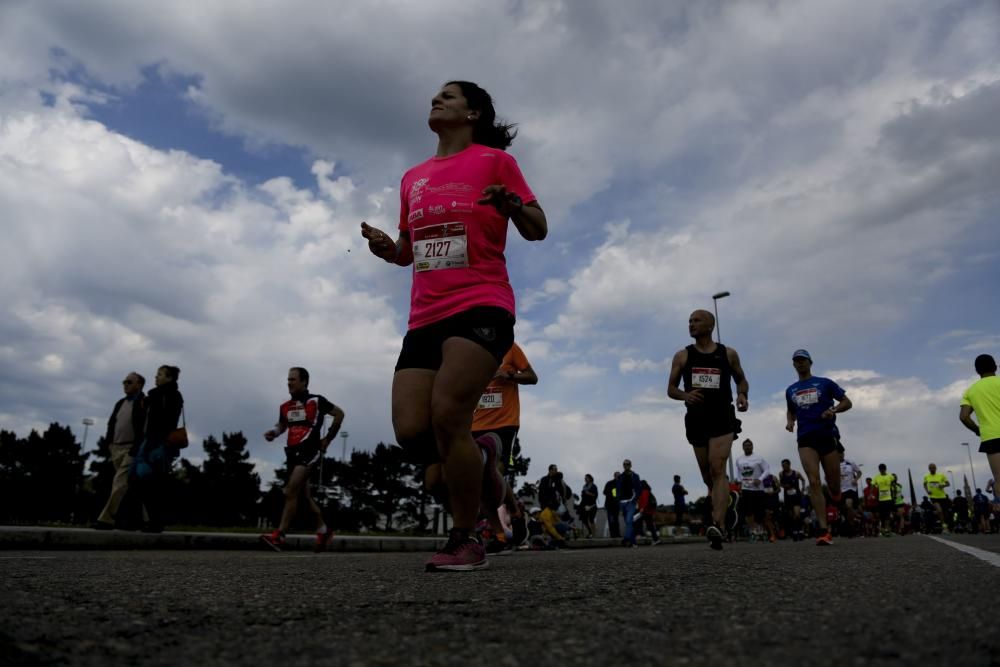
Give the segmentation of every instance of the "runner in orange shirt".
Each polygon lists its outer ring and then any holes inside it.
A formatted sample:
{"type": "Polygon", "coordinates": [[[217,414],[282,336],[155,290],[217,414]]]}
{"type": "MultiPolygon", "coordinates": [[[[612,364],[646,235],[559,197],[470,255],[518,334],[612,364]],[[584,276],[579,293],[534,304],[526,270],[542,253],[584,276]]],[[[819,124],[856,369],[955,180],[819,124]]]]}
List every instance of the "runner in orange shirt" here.
{"type": "Polygon", "coordinates": [[[520,419],[519,385],[536,385],[539,379],[519,345],[515,342],[504,357],[493,378],[483,393],[473,417],[472,431],[475,439],[491,431],[500,437],[502,445],[497,457],[497,468],[510,479],[510,475],[506,474],[513,463],[513,445],[519,429],[520,419]]]}
{"type": "Polygon", "coordinates": [[[494,514],[493,508],[485,508],[496,537],[486,547],[487,555],[509,551],[506,538],[510,523],[509,514],[517,514],[513,493],[513,476],[510,472],[513,462],[513,445],[519,429],[520,417],[519,385],[537,385],[538,378],[523,351],[515,342],[505,355],[500,366],[481,397],[474,415],[472,427],[474,440],[490,432],[499,438],[501,445],[497,453],[497,467],[506,480],[505,506],[501,505],[494,514]]]}

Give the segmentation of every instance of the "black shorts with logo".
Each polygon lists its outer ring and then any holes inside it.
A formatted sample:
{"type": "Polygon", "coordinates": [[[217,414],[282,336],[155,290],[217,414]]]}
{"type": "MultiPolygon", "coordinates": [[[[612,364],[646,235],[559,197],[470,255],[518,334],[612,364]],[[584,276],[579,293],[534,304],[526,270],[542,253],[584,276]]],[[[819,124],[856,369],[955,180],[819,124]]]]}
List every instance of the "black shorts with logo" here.
{"type": "Polygon", "coordinates": [[[852,500],[852,507],[856,509],[859,505],[859,497],[857,491],[852,489],[852,490],[843,491],[841,494],[841,506],[846,508],[846,502],[848,499],[852,500]]]}
{"type": "Polygon", "coordinates": [[[996,454],[1000,453],[1000,439],[990,439],[992,440],[982,441],[979,450],[980,453],[984,453],[988,455],[996,454]]]}
{"type": "Polygon", "coordinates": [[[501,449],[497,454],[497,460],[504,465],[506,470],[510,470],[513,465],[513,444],[519,430],[519,426],[504,426],[485,430],[473,431],[472,435],[474,439],[488,433],[494,433],[501,439],[501,449]]]}
{"type": "Polygon", "coordinates": [[[297,445],[285,448],[286,464],[288,471],[291,472],[296,466],[305,466],[311,468],[318,464],[322,456],[322,452],[318,442],[308,440],[297,445]]]}
{"type": "Polygon", "coordinates": [[[836,452],[838,442],[836,437],[831,433],[819,431],[814,431],[798,438],[798,448],[810,448],[816,451],[821,457],[836,452]]]}
{"type": "Polygon", "coordinates": [[[471,340],[487,350],[496,359],[498,366],[513,344],[514,338],[513,328],[515,321],[514,315],[500,307],[481,306],[475,307],[426,326],[408,331],[404,338],[401,351],[395,367],[396,371],[413,368],[438,370],[442,362],[442,350],[445,340],[456,337],[471,340]]]}
{"type": "Polygon", "coordinates": [[[708,447],[709,440],[732,433],[734,441],[741,430],[741,421],[737,419],[734,406],[730,404],[713,410],[692,412],[690,409],[685,415],[685,424],[687,441],[693,446],[700,448],[708,447]]]}

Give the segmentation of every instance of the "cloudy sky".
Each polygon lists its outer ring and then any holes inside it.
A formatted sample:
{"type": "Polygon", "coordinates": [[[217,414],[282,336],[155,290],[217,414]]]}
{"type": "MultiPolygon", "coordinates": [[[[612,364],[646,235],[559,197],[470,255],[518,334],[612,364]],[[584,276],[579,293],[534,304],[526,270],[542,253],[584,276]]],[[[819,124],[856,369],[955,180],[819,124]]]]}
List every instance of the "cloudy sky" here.
{"type": "MultiPolygon", "coordinates": [[[[840,421],[849,453],[870,472],[880,462],[922,475],[929,460],[961,477],[970,470],[957,405],[978,352],[1000,353],[1000,223],[1000,10],[994,1],[785,2],[256,2],[135,3],[9,0],[0,5],[0,285],[0,427],[22,434],[51,422],[105,421],[126,372],[136,369],[151,379],[159,363],[180,365],[190,427],[198,437],[242,429],[266,480],[283,453],[259,435],[274,422],[289,365],[307,366],[314,389],[345,408],[351,449],[392,441],[389,402],[392,369],[406,325],[410,274],[368,255],[358,231],[360,221],[391,229],[398,213],[398,182],[405,169],[434,153],[435,137],[425,126],[431,98],[443,81],[469,78],[493,93],[500,116],[520,126],[512,152],[549,216],[550,237],[533,245],[511,235],[507,256],[519,304],[517,335],[541,381],[522,391],[522,441],[537,476],[554,461],[577,489],[585,471],[604,481],[626,455],[662,495],[675,472],[700,493],[694,457],[684,439],[681,404],[666,399],[666,371],[673,352],[687,344],[686,316],[723,289],[733,294],[719,302],[722,339],[740,352],[752,386],[744,431],[773,464],[796,450],[784,427],[782,390],[795,379],[789,355],[800,346],[812,351],[817,372],[843,384],[857,407],[840,421]]],[[[984,456],[973,453],[980,486],[989,476],[984,456]]]]}

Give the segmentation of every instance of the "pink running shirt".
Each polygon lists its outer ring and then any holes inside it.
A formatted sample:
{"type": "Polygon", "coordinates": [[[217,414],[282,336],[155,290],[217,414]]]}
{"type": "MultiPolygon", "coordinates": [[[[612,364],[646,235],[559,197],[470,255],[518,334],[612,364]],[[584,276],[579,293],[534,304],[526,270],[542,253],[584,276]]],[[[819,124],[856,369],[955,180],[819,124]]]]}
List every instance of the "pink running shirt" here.
{"type": "Polygon", "coordinates": [[[474,144],[460,152],[443,158],[434,157],[408,170],[401,180],[400,230],[408,231],[414,252],[409,330],[420,328],[477,306],[496,306],[515,314],[515,299],[508,277],[504,255],[508,222],[493,206],[477,204],[483,189],[489,185],[502,184],[527,204],[536,200],[512,156],[501,150],[474,144]]]}

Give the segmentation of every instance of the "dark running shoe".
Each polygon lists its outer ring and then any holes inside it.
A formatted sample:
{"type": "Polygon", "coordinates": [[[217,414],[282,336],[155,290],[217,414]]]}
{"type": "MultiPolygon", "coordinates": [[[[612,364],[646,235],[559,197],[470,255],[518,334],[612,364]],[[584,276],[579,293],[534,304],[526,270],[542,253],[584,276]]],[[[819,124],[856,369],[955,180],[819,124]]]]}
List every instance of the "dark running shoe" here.
{"type": "Polygon", "coordinates": [[[817,538],[816,543],[817,546],[831,546],[833,543],[831,531],[827,530],[824,534],[817,538]]]}
{"type": "Polygon", "coordinates": [[[706,531],[706,537],[710,543],[710,547],[714,550],[723,550],[723,545],[724,535],[722,531],[719,527],[712,525],[706,531]]]}
{"type": "Polygon", "coordinates": [[[275,531],[271,533],[260,535],[259,540],[266,545],[275,551],[280,552],[282,551],[282,547],[286,545],[285,536],[278,531],[275,531]]]}
{"type": "Polygon", "coordinates": [[[427,572],[454,571],[470,571],[488,567],[485,550],[481,542],[466,531],[451,529],[448,540],[442,549],[435,554],[426,564],[425,568],[427,572]]]}

